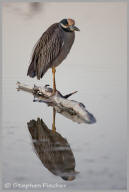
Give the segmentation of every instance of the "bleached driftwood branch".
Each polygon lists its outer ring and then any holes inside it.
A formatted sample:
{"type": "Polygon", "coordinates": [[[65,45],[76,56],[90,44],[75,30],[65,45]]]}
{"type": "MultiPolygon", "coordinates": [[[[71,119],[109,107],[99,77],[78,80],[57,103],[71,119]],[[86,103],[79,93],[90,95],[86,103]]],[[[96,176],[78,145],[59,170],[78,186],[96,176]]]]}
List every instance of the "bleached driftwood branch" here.
{"type": "Polygon", "coordinates": [[[76,122],[81,123],[86,123],[91,124],[96,122],[96,120],[94,116],[90,113],[87,110],[84,104],[77,101],[67,99],[76,92],[71,93],[64,96],[58,91],[56,91],[55,95],[52,96],[52,91],[54,90],[47,85],[46,85],[43,87],[41,87],[34,85],[34,87],[30,87],[26,85],[24,85],[19,82],[17,82],[17,90],[21,90],[33,94],[35,99],[33,100],[36,102],[43,102],[47,104],[49,106],[53,106],[57,112],[62,114],[64,116],[76,122]]]}

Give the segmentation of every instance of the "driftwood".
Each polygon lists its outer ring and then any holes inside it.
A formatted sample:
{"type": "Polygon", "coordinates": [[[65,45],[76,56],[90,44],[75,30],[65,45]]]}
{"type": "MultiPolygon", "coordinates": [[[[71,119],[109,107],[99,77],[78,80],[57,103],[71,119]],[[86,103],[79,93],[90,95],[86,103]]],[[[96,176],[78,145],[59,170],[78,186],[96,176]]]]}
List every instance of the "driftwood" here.
{"type": "Polygon", "coordinates": [[[72,93],[66,95],[62,95],[58,90],[53,96],[52,93],[53,89],[48,86],[50,85],[46,85],[43,87],[41,87],[34,85],[34,87],[32,87],[22,84],[19,82],[17,82],[17,90],[19,91],[21,90],[30,93],[34,95],[34,102],[41,102],[45,103],[49,106],[53,106],[57,112],[70,119],[78,123],[85,123],[92,124],[96,122],[96,120],[94,116],[89,112],[87,110],[84,104],[80,102],[68,99],[70,96],[76,93],[76,91],[72,93]]]}

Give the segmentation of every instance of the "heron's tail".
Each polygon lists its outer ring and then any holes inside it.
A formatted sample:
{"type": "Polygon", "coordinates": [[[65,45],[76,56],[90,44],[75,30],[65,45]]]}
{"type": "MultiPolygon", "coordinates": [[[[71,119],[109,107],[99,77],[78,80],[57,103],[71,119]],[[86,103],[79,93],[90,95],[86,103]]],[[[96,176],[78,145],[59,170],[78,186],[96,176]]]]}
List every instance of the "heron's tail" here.
{"type": "Polygon", "coordinates": [[[47,68],[45,67],[39,71],[37,72],[34,62],[32,61],[28,69],[27,76],[31,76],[29,77],[34,78],[36,75],[37,77],[37,78],[39,81],[41,77],[42,79],[44,75],[47,71],[48,69],[48,66],[47,68]]]}
{"type": "Polygon", "coordinates": [[[36,75],[36,70],[34,68],[34,63],[32,61],[31,64],[30,64],[28,69],[27,76],[31,76],[29,77],[34,78],[36,75]]]}

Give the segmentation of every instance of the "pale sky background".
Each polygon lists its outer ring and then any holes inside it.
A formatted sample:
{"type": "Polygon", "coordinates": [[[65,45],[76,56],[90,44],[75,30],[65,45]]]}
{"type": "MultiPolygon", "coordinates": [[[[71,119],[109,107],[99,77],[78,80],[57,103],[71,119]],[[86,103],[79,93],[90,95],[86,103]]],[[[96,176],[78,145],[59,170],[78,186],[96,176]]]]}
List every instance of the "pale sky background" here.
{"type": "MultiPolygon", "coordinates": [[[[19,81],[28,84],[39,84],[41,85],[48,84],[52,85],[52,80],[51,69],[46,73],[43,79],[39,81],[28,77],[26,75],[34,45],[45,30],[52,24],[68,17],[75,19],[76,26],[80,28],[80,32],[76,32],[76,36],[74,44],[67,58],[57,69],[56,75],[57,87],[61,92],[65,94],[75,90],[80,91],[70,99],[72,99],[83,102],[88,110],[96,117],[97,123],[91,126],[87,125],[77,125],[58,114],[56,121],[59,133],[66,137],[71,145],[76,158],[77,170],[80,171],[80,176],[73,182],[68,184],[68,189],[105,189],[126,189],[126,107],[127,68],[127,29],[126,18],[127,16],[126,3],[113,3],[43,3],[43,9],[36,15],[29,15],[27,3],[12,3],[4,4],[3,9],[3,40],[2,44],[3,48],[3,113],[4,155],[4,182],[15,182],[20,177],[24,178],[22,182],[32,181],[33,183],[42,181],[43,177],[41,165],[37,159],[32,153],[30,138],[25,127],[28,120],[45,117],[46,123],[51,126],[51,122],[50,118],[51,110],[44,105],[39,105],[32,102],[32,97],[24,93],[15,92],[16,82],[19,81]],[[94,160],[93,164],[89,162],[85,161],[88,158],[94,160]],[[34,170],[36,175],[34,176],[31,167],[34,163],[34,170]],[[23,165],[22,159],[30,164],[23,165]],[[25,144],[27,151],[22,152],[25,144]],[[10,137],[10,127],[13,134],[10,137]],[[88,143],[89,148],[86,148],[86,143],[88,143]],[[29,161],[31,156],[31,164],[29,161]],[[19,154],[19,148],[21,149],[19,154]]],[[[52,182],[56,182],[59,180],[51,174],[45,169],[45,178],[52,182]]],[[[60,178],[59,182],[63,182],[60,178]]]]}

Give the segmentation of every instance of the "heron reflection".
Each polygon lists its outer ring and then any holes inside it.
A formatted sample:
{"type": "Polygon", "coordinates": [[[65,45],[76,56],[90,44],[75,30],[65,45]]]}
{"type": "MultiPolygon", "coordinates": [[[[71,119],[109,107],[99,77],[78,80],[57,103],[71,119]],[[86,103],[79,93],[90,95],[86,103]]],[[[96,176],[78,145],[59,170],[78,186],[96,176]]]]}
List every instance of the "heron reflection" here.
{"type": "Polygon", "coordinates": [[[70,147],[70,146],[65,138],[61,136],[58,132],[56,132],[55,122],[55,118],[56,112],[54,108],[53,109],[53,119],[52,130],[48,129],[47,125],[45,124],[43,120],[39,118],[36,120],[31,120],[31,121],[27,123],[28,127],[30,133],[32,138],[32,142],[34,147],[34,149],[37,155],[45,167],[52,173],[57,176],[60,176],[62,179],[70,181],[74,180],[76,177],[77,172],[75,170],[75,160],[74,155],[70,147]]]}

